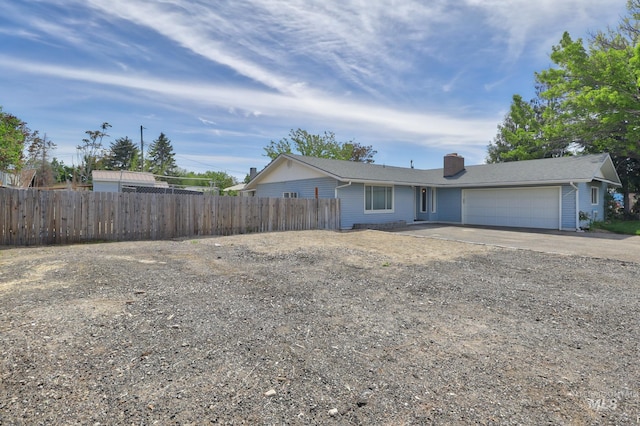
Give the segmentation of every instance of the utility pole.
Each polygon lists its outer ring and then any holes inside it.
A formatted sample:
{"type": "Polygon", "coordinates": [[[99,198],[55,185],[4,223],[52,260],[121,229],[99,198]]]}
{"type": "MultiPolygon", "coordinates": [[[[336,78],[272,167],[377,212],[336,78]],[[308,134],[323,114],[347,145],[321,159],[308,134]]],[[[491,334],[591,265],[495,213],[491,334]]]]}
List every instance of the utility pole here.
{"type": "Polygon", "coordinates": [[[48,186],[49,182],[47,182],[47,177],[45,176],[46,172],[45,166],[46,158],[46,149],[47,151],[46,141],[47,137],[45,132],[42,141],[42,149],[41,170],[41,182],[43,187],[44,187],[48,186]]]}
{"type": "Polygon", "coordinates": [[[141,160],[140,169],[143,173],[144,169],[144,150],[143,131],[144,128],[141,124],[140,129],[140,138],[141,156],[141,160]]]}

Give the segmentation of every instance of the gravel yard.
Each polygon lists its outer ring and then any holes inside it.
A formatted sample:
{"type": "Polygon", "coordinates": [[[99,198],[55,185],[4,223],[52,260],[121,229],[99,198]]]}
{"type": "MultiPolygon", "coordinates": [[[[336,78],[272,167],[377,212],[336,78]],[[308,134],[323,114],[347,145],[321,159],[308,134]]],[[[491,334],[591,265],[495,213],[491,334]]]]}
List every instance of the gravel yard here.
{"type": "Polygon", "coordinates": [[[640,297],[640,264],[490,247],[374,231],[344,232],[304,231],[171,241],[118,243],[0,250],[0,424],[354,424],[373,425],[432,424],[640,424],[640,297]]]}

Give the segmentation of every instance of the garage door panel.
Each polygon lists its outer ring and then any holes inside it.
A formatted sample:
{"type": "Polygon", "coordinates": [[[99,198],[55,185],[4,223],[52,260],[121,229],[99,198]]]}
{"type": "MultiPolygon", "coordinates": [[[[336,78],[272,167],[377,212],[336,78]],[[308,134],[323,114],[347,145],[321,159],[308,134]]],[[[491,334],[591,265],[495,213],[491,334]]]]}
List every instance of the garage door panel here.
{"type": "Polygon", "coordinates": [[[500,226],[559,229],[560,208],[559,187],[539,187],[537,188],[521,188],[478,190],[463,190],[463,223],[468,224],[500,226]]]}

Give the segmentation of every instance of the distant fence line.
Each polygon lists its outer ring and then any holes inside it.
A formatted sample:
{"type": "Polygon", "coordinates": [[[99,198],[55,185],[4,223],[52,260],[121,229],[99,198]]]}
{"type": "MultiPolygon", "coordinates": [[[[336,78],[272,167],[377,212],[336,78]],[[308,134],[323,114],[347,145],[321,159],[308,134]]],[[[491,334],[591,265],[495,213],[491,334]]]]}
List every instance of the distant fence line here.
{"type": "Polygon", "coordinates": [[[0,187],[0,245],[11,245],[18,246],[105,241],[159,240],[172,238],[213,235],[226,235],[276,231],[321,229],[334,230],[340,228],[339,199],[300,199],[154,194],[71,191],[20,190],[0,187]]]}

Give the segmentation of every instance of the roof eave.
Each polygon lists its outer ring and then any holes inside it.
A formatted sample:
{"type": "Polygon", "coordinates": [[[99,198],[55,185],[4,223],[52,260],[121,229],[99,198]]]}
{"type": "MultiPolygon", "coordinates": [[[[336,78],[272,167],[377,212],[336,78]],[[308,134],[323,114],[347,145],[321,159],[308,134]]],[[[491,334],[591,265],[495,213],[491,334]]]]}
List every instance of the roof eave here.
{"type": "Polygon", "coordinates": [[[589,182],[594,179],[583,179],[555,180],[518,181],[502,181],[484,182],[464,183],[438,184],[428,185],[431,186],[445,188],[452,188],[491,187],[516,186],[541,186],[559,185],[580,182],[589,182]]]}
{"type": "Polygon", "coordinates": [[[152,184],[156,183],[158,181],[152,180],[134,180],[118,179],[108,178],[105,178],[101,179],[93,179],[93,182],[120,182],[124,184],[139,184],[143,183],[152,184]]]}
{"type": "Polygon", "coordinates": [[[362,184],[377,185],[381,185],[412,186],[433,186],[424,182],[416,182],[418,181],[410,182],[403,181],[381,180],[375,180],[356,178],[341,177],[336,179],[341,182],[349,182],[362,184]]]}
{"type": "Polygon", "coordinates": [[[316,166],[300,160],[297,158],[291,157],[285,154],[284,153],[283,157],[296,162],[310,168],[327,176],[335,179],[341,181],[352,181],[354,180],[344,176],[340,176],[323,169],[316,166]]]}
{"type": "Polygon", "coordinates": [[[270,163],[261,170],[247,183],[245,187],[245,191],[255,191],[256,189],[255,187],[259,182],[268,172],[268,171],[272,169],[282,162],[284,158],[288,158],[293,160],[293,158],[287,157],[286,154],[281,154],[270,162],[270,163]]]}
{"type": "Polygon", "coordinates": [[[622,187],[622,184],[619,182],[615,182],[610,180],[599,178],[595,178],[592,180],[602,181],[600,182],[606,183],[609,185],[618,187],[622,187]]]}

